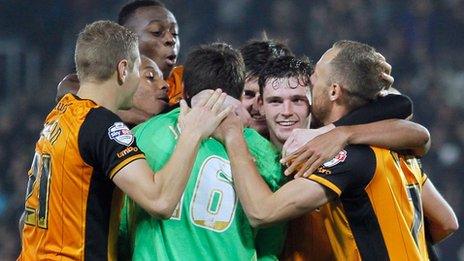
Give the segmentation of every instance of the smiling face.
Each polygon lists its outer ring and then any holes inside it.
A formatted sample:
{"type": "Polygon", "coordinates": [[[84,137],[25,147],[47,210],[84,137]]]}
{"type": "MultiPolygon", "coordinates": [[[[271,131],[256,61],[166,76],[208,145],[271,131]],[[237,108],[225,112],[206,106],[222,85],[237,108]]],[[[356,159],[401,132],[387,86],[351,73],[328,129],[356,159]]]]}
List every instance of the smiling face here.
{"type": "Polygon", "coordinates": [[[276,146],[281,147],[288,138],[294,129],[299,128],[306,128],[308,123],[308,118],[310,110],[309,103],[306,94],[306,90],[307,86],[302,86],[300,81],[295,77],[289,78],[271,78],[267,80],[263,92],[263,102],[262,111],[266,118],[267,123],[271,140],[276,146]]]}
{"type": "Polygon", "coordinates": [[[244,108],[247,110],[251,117],[250,126],[252,128],[262,135],[267,135],[268,131],[265,117],[262,115],[260,110],[261,104],[259,101],[260,97],[258,81],[258,77],[252,77],[246,79],[244,86],[244,90],[241,98],[241,102],[244,108]]]}
{"type": "Polygon", "coordinates": [[[170,11],[163,7],[157,6],[150,6],[140,8],[137,10],[133,18],[129,20],[125,26],[135,31],[139,39],[139,49],[141,54],[146,56],[155,61],[159,68],[167,79],[177,60],[177,56],[179,51],[180,45],[178,33],[178,27],[177,22],[174,16],[170,11]]]}

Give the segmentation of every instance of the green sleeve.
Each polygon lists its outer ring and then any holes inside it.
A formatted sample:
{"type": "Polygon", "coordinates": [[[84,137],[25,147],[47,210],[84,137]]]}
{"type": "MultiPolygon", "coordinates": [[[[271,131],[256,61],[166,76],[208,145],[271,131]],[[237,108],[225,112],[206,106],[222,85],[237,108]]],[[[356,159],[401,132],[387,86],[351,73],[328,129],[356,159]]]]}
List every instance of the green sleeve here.
{"type": "Polygon", "coordinates": [[[286,222],[274,225],[270,227],[263,228],[258,230],[255,241],[255,244],[257,255],[258,260],[278,260],[278,258],[282,252],[285,239],[287,226],[286,222]]]}
{"type": "Polygon", "coordinates": [[[246,128],[244,131],[244,136],[247,143],[249,145],[248,148],[256,166],[260,174],[273,192],[282,186],[286,179],[282,171],[282,167],[279,161],[280,157],[280,152],[266,139],[257,133],[255,130],[246,128]]]}

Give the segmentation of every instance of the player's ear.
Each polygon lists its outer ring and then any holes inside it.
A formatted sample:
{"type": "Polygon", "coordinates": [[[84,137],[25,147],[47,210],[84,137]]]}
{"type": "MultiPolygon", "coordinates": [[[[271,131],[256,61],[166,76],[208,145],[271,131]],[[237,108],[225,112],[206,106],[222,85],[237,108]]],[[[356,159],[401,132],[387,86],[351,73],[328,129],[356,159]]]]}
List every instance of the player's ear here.
{"type": "Polygon", "coordinates": [[[334,101],[341,97],[342,90],[342,86],[338,83],[332,83],[332,84],[329,88],[329,93],[328,91],[329,99],[330,101],[334,101]]]}
{"type": "Polygon", "coordinates": [[[122,59],[124,60],[119,61],[117,65],[117,76],[118,84],[121,85],[124,83],[127,76],[128,75],[129,65],[128,61],[126,59],[122,59]]]}

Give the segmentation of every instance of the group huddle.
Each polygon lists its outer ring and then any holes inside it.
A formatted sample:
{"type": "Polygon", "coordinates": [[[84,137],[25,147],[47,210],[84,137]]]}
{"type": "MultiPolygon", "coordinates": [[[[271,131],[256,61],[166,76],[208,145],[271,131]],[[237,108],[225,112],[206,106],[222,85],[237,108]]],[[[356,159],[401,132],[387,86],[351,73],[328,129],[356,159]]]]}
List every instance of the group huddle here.
{"type": "Polygon", "coordinates": [[[36,147],[28,181],[24,213],[20,221],[21,251],[18,260],[355,260],[427,260],[437,258],[432,246],[458,230],[458,222],[453,211],[422,170],[419,160],[428,150],[430,137],[426,128],[408,120],[412,114],[412,101],[404,95],[393,94],[391,68],[382,55],[369,45],[349,40],[336,41],[313,66],[307,59],[296,57],[286,45],[270,39],[252,40],[237,50],[225,43],[218,42],[199,46],[190,50],[183,66],[175,66],[179,49],[178,26],[173,14],[159,1],[135,1],[123,6],[117,22],[97,21],[86,26],[78,36],[75,52],[76,74],[67,75],[57,88],[57,103],[46,119],[36,147]]]}

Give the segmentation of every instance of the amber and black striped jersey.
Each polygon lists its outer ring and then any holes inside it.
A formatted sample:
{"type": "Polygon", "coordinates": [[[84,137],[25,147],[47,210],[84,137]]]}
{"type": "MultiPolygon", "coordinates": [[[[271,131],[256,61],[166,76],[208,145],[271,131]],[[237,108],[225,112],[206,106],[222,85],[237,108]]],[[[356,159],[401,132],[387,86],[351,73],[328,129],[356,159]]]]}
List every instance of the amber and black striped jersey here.
{"type": "MultiPolygon", "coordinates": [[[[283,253],[281,257],[282,260],[292,260],[297,261],[301,260],[328,261],[335,260],[334,254],[326,230],[326,224],[330,223],[330,212],[332,205],[326,204],[316,210],[290,221],[288,225],[287,235],[283,253]]],[[[390,94],[386,96],[380,97],[353,111],[334,123],[335,126],[361,124],[393,118],[403,119],[412,114],[412,102],[407,96],[390,94]]]]}
{"type": "Polygon", "coordinates": [[[324,219],[326,210],[328,207],[328,203],[315,210],[290,221],[287,228],[287,235],[283,252],[279,260],[291,261],[289,260],[300,261],[316,260],[319,261],[331,261],[335,259],[328,236],[325,229],[325,224],[323,224],[329,220],[324,219]]]}
{"type": "Polygon", "coordinates": [[[422,187],[428,177],[421,171],[418,161],[414,158],[403,156],[386,149],[366,146],[348,146],[345,150],[341,151],[334,159],[323,164],[309,179],[319,183],[335,193],[338,197],[329,203],[321,209],[327,234],[334,253],[337,260],[428,260],[424,230],[421,197],[422,187]]]}
{"type": "Polygon", "coordinates": [[[112,260],[115,256],[115,248],[121,205],[121,191],[115,187],[112,178],[119,170],[131,162],[145,157],[136,145],[134,136],[117,115],[89,100],[81,99],[71,94],[66,94],[47,117],[35,149],[34,159],[29,173],[24,214],[24,227],[22,231],[22,249],[18,260],[112,260]]]}

